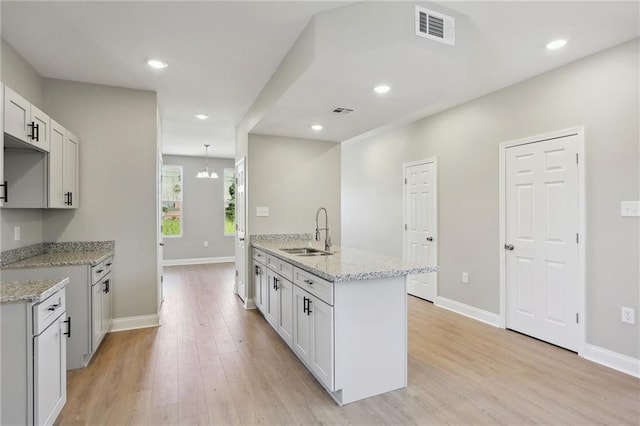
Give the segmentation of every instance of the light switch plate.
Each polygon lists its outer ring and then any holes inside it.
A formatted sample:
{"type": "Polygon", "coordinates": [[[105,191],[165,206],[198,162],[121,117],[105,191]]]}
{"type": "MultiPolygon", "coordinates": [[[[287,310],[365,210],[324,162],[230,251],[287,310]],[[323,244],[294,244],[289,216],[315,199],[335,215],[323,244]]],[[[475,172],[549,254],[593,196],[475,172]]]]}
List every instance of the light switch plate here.
{"type": "Polygon", "coordinates": [[[626,217],[640,217],[640,201],[621,201],[621,216],[626,217]]]}
{"type": "Polygon", "coordinates": [[[256,216],[261,217],[268,217],[269,215],[269,208],[267,207],[256,207],[256,216]]]}
{"type": "Polygon", "coordinates": [[[14,240],[16,241],[20,241],[21,237],[21,227],[19,226],[15,226],[14,229],[14,240]]]}

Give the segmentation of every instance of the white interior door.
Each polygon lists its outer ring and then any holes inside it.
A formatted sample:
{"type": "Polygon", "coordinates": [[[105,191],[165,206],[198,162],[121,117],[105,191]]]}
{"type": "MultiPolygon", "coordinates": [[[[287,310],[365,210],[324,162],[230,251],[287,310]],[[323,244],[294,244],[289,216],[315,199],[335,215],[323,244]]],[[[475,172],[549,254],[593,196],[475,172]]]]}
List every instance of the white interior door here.
{"type": "Polygon", "coordinates": [[[246,288],[246,252],[245,243],[246,215],[245,206],[246,202],[245,183],[245,159],[243,158],[236,163],[235,173],[236,179],[236,246],[236,291],[239,297],[244,301],[247,299],[246,288]]]}
{"type": "Polygon", "coordinates": [[[507,148],[505,154],[505,233],[506,327],[577,352],[581,334],[578,315],[580,311],[580,291],[578,283],[578,244],[579,220],[578,197],[577,135],[571,135],[507,148]]]}
{"type": "MultiPolygon", "coordinates": [[[[416,163],[406,164],[404,167],[405,185],[405,260],[425,262],[430,265],[437,265],[437,182],[436,163],[435,158],[416,163]]],[[[437,273],[408,275],[407,288],[409,294],[434,302],[437,292],[437,273]]]]}

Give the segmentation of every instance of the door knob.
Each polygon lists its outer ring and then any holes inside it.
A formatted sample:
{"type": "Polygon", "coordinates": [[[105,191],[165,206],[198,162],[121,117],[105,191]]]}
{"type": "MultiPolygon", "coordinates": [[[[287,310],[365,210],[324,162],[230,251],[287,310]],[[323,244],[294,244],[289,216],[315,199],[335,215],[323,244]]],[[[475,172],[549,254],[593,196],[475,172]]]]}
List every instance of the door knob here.
{"type": "Polygon", "coordinates": [[[433,237],[427,237],[426,240],[429,241],[433,241],[433,237]]]}
{"type": "Polygon", "coordinates": [[[510,250],[510,251],[514,250],[514,246],[511,244],[505,244],[504,247],[506,250],[510,250]]]}

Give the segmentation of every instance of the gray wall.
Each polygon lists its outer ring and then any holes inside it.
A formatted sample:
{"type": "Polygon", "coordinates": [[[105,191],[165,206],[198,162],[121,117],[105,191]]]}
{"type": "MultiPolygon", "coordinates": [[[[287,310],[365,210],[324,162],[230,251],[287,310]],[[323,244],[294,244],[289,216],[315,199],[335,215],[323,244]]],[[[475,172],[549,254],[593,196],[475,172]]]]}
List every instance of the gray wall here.
{"type": "Polygon", "coordinates": [[[620,201],[640,199],[639,153],[639,44],[638,39],[404,127],[370,139],[344,143],[342,147],[342,212],[343,244],[402,256],[402,163],[432,157],[438,157],[439,181],[439,260],[440,264],[439,295],[491,312],[499,313],[498,235],[499,231],[498,186],[498,143],[580,125],[585,125],[587,220],[586,274],[587,308],[587,342],[635,358],[640,358],[639,326],[620,323],[622,305],[640,309],[639,281],[640,227],[638,218],[620,217],[620,201]],[[460,278],[462,270],[470,273],[471,284],[463,285],[460,278]]]}
{"type": "Polygon", "coordinates": [[[184,220],[182,237],[164,237],[164,260],[207,258],[214,257],[227,257],[234,256],[234,235],[224,235],[224,198],[223,173],[225,168],[234,169],[234,160],[228,159],[209,158],[209,165],[219,174],[219,179],[202,179],[196,178],[197,171],[203,167],[205,158],[200,157],[176,156],[164,155],[163,159],[164,165],[178,165],[183,166],[183,214],[184,220]],[[203,242],[208,240],[209,246],[205,248],[203,242]]]}
{"type": "Polygon", "coordinates": [[[114,300],[114,317],[124,317],[155,314],[157,310],[156,199],[156,173],[157,103],[156,94],[151,92],[51,79],[44,79],[44,110],[74,132],[80,139],[80,208],[73,211],[46,210],[44,214],[44,240],[49,241],[116,240],[114,300]]]}
{"type": "Polygon", "coordinates": [[[248,234],[288,233],[311,233],[315,231],[315,215],[318,208],[323,205],[328,211],[331,234],[334,244],[338,244],[341,239],[340,214],[340,145],[330,142],[249,134],[248,193],[248,234]],[[256,217],[257,206],[269,208],[269,217],[256,217]]]}

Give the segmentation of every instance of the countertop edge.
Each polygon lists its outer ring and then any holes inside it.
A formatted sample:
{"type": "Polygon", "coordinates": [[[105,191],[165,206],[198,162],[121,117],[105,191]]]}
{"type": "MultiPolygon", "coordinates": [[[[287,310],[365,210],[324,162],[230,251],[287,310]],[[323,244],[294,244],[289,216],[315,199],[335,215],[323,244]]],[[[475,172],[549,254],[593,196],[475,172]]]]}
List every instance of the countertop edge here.
{"type": "Polygon", "coordinates": [[[39,303],[45,300],[50,296],[68,285],[69,281],[68,276],[63,278],[56,278],[44,280],[25,280],[13,281],[11,282],[21,283],[25,286],[29,286],[29,283],[46,281],[57,282],[39,294],[15,295],[4,296],[0,297],[0,303],[22,302],[39,303]]]}
{"type": "Polygon", "coordinates": [[[389,278],[404,276],[415,273],[421,273],[436,272],[439,268],[435,266],[426,268],[391,269],[384,271],[376,271],[357,273],[358,274],[350,273],[332,275],[301,262],[295,256],[285,253],[278,249],[271,248],[261,244],[261,241],[252,241],[250,246],[264,251],[305,271],[313,274],[328,281],[335,283],[366,280],[374,279],[389,278]]]}
{"type": "MultiPolygon", "coordinates": [[[[39,261],[29,262],[29,258],[15,262],[11,264],[4,266],[0,269],[16,269],[37,268],[84,265],[94,266],[111,256],[115,255],[115,249],[106,249],[100,256],[87,260],[79,260],[43,262],[39,261]]],[[[97,250],[94,252],[103,252],[103,250],[97,250]]],[[[75,253],[72,250],[70,253],[75,253]]]]}

